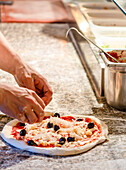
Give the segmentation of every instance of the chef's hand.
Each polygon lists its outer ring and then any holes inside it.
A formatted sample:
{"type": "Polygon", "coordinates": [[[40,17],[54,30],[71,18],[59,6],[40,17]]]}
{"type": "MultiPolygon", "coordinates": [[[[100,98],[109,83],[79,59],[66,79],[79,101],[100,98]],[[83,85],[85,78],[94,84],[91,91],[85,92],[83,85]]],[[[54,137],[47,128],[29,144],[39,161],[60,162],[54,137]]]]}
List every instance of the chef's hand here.
{"type": "Polygon", "coordinates": [[[19,66],[16,68],[14,76],[16,80],[19,85],[19,86],[24,87],[25,87],[32,90],[36,92],[40,98],[44,101],[45,105],[48,105],[49,103],[52,99],[52,92],[51,88],[48,83],[46,79],[39,73],[32,68],[27,64],[22,64],[24,65],[19,66]]]}
{"type": "Polygon", "coordinates": [[[0,84],[0,110],[6,114],[12,117],[17,119],[22,122],[33,123],[42,121],[43,117],[44,117],[44,113],[43,108],[44,110],[45,105],[43,101],[33,90],[30,90],[26,88],[13,86],[9,86],[4,84],[0,84]]]}

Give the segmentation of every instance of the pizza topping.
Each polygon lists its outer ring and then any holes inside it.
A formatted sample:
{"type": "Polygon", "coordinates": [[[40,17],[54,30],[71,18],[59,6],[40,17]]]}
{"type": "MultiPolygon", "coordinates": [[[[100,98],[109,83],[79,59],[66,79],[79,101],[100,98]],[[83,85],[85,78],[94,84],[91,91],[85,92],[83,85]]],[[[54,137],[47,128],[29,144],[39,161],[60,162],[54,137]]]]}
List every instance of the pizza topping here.
{"type": "Polygon", "coordinates": [[[27,145],[33,146],[37,146],[37,145],[33,140],[29,140],[27,143],[29,144],[27,145]]]}
{"type": "Polygon", "coordinates": [[[82,118],[78,118],[77,121],[83,121],[83,119],[82,118]]]}
{"type": "Polygon", "coordinates": [[[25,136],[26,134],[26,130],[24,129],[23,128],[20,132],[20,136],[25,136]]]}
{"type": "Polygon", "coordinates": [[[59,140],[59,144],[62,145],[63,145],[66,141],[65,137],[61,137],[59,140]]]}
{"type": "Polygon", "coordinates": [[[60,119],[60,114],[59,113],[55,113],[54,116],[55,117],[59,117],[60,119]]]}
{"type": "Polygon", "coordinates": [[[93,133],[89,130],[86,131],[86,136],[91,136],[92,134],[93,133]]]}
{"type": "Polygon", "coordinates": [[[42,147],[68,147],[72,148],[82,146],[90,142],[95,141],[98,137],[102,135],[101,124],[92,119],[87,117],[86,118],[82,118],[70,116],[65,116],[58,118],[60,117],[49,116],[51,117],[46,117],[42,122],[38,123],[30,124],[26,123],[25,126],[25,130],[23,126],[20,126],[20,122],[17,123],[12,129],[12,133],[11,133],[15,139],[20,140],[24,140],[28,145],[42,147]]]}
{"type": "Polygon", "coordinates": [[[48,128],[52,128],[53,127],[53,123],[48,122],[47,127],[48,128]]]}
{"type": "Polygon", "coordinates": [[[89,130],[90,129],[94,128],[94,126],[95,126],[93,122],[90,122],[88,125],[89,130]]]}
{"type": "Polygon", "coordinates": [[[60,125],[62,124],[63,129],[64,128],[66,128],[70,127],[70,122],[62,119],[63,118],[53,117],[49,117],[51,118],[46,120],[46,121],[50,121],[51,122],[55,125],[61,126],[60,125]]]}
{"type": "Polygon", "coordinates": [[[61,128],[57,125],[54,125],[54,130],[56,131],[60,129],[61,128]]]}
{"type": "Polygon", "coordinates": [[[75,141],[75,137],[68,137],[67,140],[69,142],[74,142],[75,141]]]}
{"type": "Polygon", "coordinates": [[[20,126],[25,126],[25,123],[20,122],[20,126]]]}
{"type": "Polygon", "coordinates": [[[61,117],[61,118],[68,121],[72,121],[76,119],[72,116],[65,116],[61,117]]]}

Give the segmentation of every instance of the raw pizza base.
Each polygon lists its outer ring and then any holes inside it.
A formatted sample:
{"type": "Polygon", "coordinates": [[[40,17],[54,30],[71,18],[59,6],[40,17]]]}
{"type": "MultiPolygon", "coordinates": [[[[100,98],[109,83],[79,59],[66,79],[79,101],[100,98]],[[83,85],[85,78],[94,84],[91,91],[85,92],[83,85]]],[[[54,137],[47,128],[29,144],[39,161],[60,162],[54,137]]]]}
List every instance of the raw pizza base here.
{"type": "MultiPolygon", "coordinates": [[[[4,127],[1,133],[1,137],[9,144],[13,146],[22,150],[29,151],[35,153],[37,153],[49,155],[54,155],[61,156],[74,155],[79,154],[85,152],[89,150],[98,144],[102,143],[103,142],[107,139],[108,129],[104,122],[101,121],[93,116],[74,115],[73,115],[71,115],[69,116],[85,118],[87,117],[90,118],[95,121],[101,124],[102,131],[103,135],[94,142],[87,144],[86,145],[74,148],[64,148],[56,147],[52,148],[42,147],[43,148],[39,147],[31,146],[28,145],[23,141],[18,140],[14,139],[12,135],[11,136],[12,127],[16,125],[19,121],[16,119],[13,120],[7,123],[4,127]]],[[[55,113],[47,112],[46,111],[45,116],[50,116],[54,114],[55,113]]],[[[66,116],[68,116],[67,114],[66,116]]]]}

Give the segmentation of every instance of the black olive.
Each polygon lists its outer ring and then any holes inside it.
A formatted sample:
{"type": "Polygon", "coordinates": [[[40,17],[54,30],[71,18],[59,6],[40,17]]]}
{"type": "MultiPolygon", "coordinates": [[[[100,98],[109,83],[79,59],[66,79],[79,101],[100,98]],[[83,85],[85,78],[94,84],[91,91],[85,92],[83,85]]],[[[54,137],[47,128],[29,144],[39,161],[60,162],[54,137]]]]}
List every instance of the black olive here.
{"type": "Polygon", "coordinates": [[[74,142],[75,141],[75,137],[68,137],[67,140],[69,142],[74,142]]]}
{"type": "Polygon", "coordinates": [[[26,130],[24,129],[23,128],[20,132],[20,136],[25,136],[26,134],[26,130]]]}
{"type": "Polygon", "coordinates": [[[20,126],[25,126],[25,123],[20,122],[20,126]]]}
{"type": "Polygon", "coordinates": [[[37,145],[33,140],[29,140],[28,143],[28,145],[33,146],[37,146],[37,145]]]}
{"type": "Polygon", "coordinates": [[[53,127],[53,123],[48,122],[47,127],[48,128],[52,128],[53,127]]]}
{"type": "Polygon", "coordinates": [[[54,130],[56,131],[60,129],[61,128],[57,125],[54,125],[54,130]]]}
{"type": "Polygon", "coordinates": [[[82,118],[78,118],[77,121],[83,121],[83,119],[82,118]]]}
{"type": "Polygon", "coordinates": [[[67,140],[63,137],[62,136],[59,140],[59,144],[63,145],[66,141],[67,140]]]}
{"type": "Polygon", "coordinates": [[[95,127],[93,126],[95,126],[93,122],[89,122],[91,123],[88,123],[88,128],[90,129],[95,127]]]}
{"type": "Polygon", "coordinates": [[[54,116],[55,117],[59,117],[60,119],[60,114],[59,113],[55,113],[54,116]]]}

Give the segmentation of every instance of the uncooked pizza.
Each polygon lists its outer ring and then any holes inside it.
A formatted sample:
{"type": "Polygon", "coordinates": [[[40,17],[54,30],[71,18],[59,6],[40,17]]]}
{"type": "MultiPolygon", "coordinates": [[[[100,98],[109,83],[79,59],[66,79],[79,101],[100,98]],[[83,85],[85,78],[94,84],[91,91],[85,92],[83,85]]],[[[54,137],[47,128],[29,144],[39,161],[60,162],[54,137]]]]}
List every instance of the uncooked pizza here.
{"type": "Polygon", "coordinates": [[[2,131],[1,135],[4,140],[11,145],[20,149],[25,150],[36,153],[40,153],[50,155],[60,155],[62,156],[79,154],[80,153],[85,152],[93,147],[98,144],[103,142],[107,139],[108,129],[106,125],[103,122],[96,118],[92,116],[74,115],[70,115],[62,116],[58,113],[54,113],[46,112],[43,121],[39,123],[30,124],[26,123],[19,122],[19,121],[15,119],[6,124],[2,131]]]}

